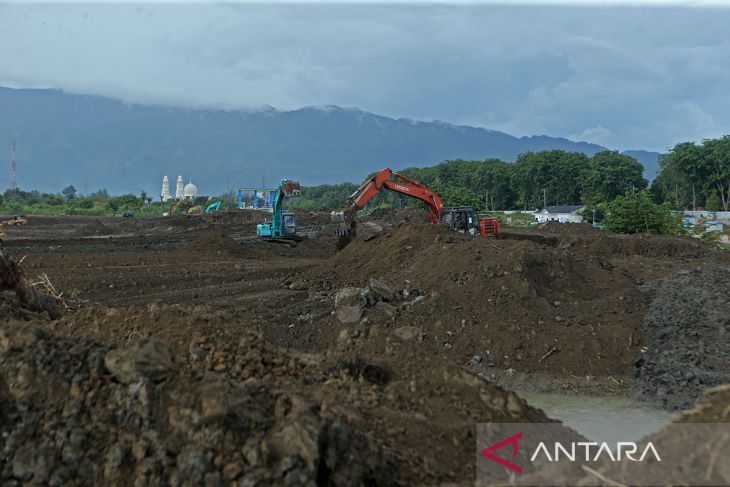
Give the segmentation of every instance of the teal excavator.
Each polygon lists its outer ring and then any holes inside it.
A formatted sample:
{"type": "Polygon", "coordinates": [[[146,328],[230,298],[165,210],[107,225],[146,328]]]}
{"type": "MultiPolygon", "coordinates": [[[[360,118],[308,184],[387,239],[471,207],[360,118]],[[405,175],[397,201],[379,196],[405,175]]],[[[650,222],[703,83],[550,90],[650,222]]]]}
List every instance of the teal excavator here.
{"type": "Polygon", "coordinates": [[[262,223],[257,225],[257,236],[267,241],[287,243],[294,246],[301,238],[296,235],[296,217],[294,213],[290,212],[283,212],[283,202],[285,198],[291,198],[299,196],[301,189],[299,183],[288,179],[282,179],[274,197],[272,208],[272,221],[262,223]]]}
{"type": "Polygon", "coordinates": [[[208,214],[212,212],[216,212],[217,213],[221,211],[221,202],[219,201],[206,206],[205,213],[208,214]]]}

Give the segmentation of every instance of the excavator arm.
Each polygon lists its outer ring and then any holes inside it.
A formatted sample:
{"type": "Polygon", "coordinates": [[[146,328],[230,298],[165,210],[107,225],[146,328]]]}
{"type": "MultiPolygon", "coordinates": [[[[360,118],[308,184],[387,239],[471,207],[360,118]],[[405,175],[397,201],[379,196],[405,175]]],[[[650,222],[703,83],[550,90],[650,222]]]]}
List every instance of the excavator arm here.
{"type": "Polygon", "coordinates": [[[341,237],[341,241],[337,246],[344,247],[354,235],[355,227],[355,213],[366,205],[376,194],[385,189],[419,199],[425,203],[429,210],[429,216],[433,224],[438,223],[440,210],[444,206],[437,194],[433,191],[417,181],[401,174],[394,172],[390,168],[385,168],[368,179],[346,200],[345,204],[341,210],[332,212],[331,220],[336,226],[336,231],[341,237]]]}
{"type": "Polygon", "coordinates": [[[364,207],[377,193],[383,189],[394,191],[415,198],[422,200],[427,205],[432,223],[437,223],[439,216],[439,211],[443,205],[440,199],[436,193],[417,181],[395,172],[388,168],[386,168],[377,173],[366,181],[355,193],[348,198],[349,208],[346,209],[358,210],[364,207]]]}

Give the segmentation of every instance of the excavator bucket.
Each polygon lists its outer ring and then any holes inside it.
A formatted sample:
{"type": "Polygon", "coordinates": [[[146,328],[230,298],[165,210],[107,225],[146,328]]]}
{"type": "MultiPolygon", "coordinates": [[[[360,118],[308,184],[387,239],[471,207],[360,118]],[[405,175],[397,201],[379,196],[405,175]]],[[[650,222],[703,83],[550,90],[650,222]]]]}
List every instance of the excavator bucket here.
{"type": "Polygon", "coordinates": [[[337,235],[343,235],[347,234],[351,232],[351,225],[346,221],[346,217],[344,212],[340,211],[332,211],[330,216],[330,220],[332,225],[333,232],[337,235]]]}
{"type": "Polygon", "coordinates": [[[291,198],[300,196],[301,192],[301,187],[299,183],[294,181],[286,181],[282,186],[284,194],[287,198],[291,198]]]}
{"type": "Polygon", "coordinates": [[[355,236],[356,224],[352,212],[346,211],[332,211],[330,216],[331,226],[331,230],[334,235],[338,237],[336,246],[338,250],[342,250],[346,246],[353,240],[355,236]]]}

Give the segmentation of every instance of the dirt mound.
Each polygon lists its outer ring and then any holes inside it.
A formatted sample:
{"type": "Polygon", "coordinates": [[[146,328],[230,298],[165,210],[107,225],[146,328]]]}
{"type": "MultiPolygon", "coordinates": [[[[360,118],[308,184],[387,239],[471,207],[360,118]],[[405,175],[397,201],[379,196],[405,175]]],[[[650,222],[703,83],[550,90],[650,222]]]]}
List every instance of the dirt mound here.
{"type": "MultiPolygon", "coordinates": [[[[177,483],[206,484],[231,483],[265,485],[406,485],[469,481],[474,476],[474,423],[491,421],[542,422],[548,419],[515,395],[488,383],[469,372],[395,342],[377,353],[363,349],[359,341],[344,333],[337,346],[324,356],[288,354],[265,343],[259,336],[220,322],[222,316],[199,309],[185,311],[194,318],[181,321],[177,338],[160,333],[153,339],[131,333],[123,347],[116,348],[85,337],[61,337],[36,326],[18,323],[0,324],[0,461],[3,483],[100,485],[115,481],[124,485],[177,483]]],[[[145,323],[159,323],[184,313],[164,307],[136,314],[142,335],[145,323]]],[[[110,313],[101,329],[119,328],[124,311],[110,313]]],[[[73,317],[67,317],[59,331],[73,331],[73,317]]]]}
{"type": "Polygon", "coordinates": [[[536,226],[537,229],[544,232],[561,235],[599,235],[602,231],[594,227],[589,223],[562,223],[551,221],[549,222],[543,223],[536,226]]]}
{"type": "Polygon", "coordinates": [[[429,215],[427,210],[423,208],[409,206],[404,208],[376,208],[363,220],[368,221],[380,221],[395,224],[400,222],[404,222],[412,224],[425,224],[430,223],[429,215]]]}
{"type": "Polygon", "coordinates": [[[296,217],[298,226],[303,227],[321,227],[330,224],[330,211],[314,211],[308,210],[296,209],[294,210],[296,217]]]}
{"type": "Polygon", "coordinates": [[[252,224],[257,224],[262,222],[265,220],[271,220],[271,212],[250,209],[252,210],[227,209],[221,212],[205,214],[203,218],[208,221],[217,224],[231,225],[252,224]]]}
{"type": "Polygon", "coordinates": [[[95,219],[78,230],[78,234],[82,236],[92,236],[109,235],[114,233],[114,228],[104,223],[100,219],[95,219]]]}
{"type": "Polygon", "coordinates": [[[608,234],[599,238],[586,239],[582,238],[566,241],[566,245],[575,248],[581,247],[584,251],[599,255],[631,255],[647,257],[662,257],[688,259],[705,259],[715,257],[727,259],[729,255],[695,238],[690,237],[672,236],[625,235],[608,234]]]}
{"type": "Polygon", "coordinates": [[[222,228],[210,226],[196,232],[191,242],[179,249],[180,252],[200,252],[211,253],[221,255],[233,255],[243,253],[241,245],[228,235],[222,228]]]}
{"type": "Polygon", "coordinates": [[[635,386],[637,397],[670,409],[681,409],[689,407],[702,397],[702,389],[730,382],[730,351],[727,346],[730,333],[730,301],[728,297],[729,268],[718,267],[682,271],[672,276],[655,281],[645,287],[656,295],[646,317],[646,334],[651,337],[647,351],[637,363],[635,386]]]}
{"type": "MultiPolygon", "coordinates": [[[[730,383],[708,390],[705,398],[691,410],[683,413],[679,418],[658,432],[643,439],[639,444],[639,452],[650,442],[661,455],[661,462],[651,461],[646,462],[626,461],[621,462],[605,461],[602,466],[595,469],[606,483],[597,485],[727,485],[730,480],[730,466],[727,461],[730,456],[730,444],[727,440],[730,427],[730,383]]],[[[584,482],[577,482],[576,485],[596,485],[596,474],[584,482]]]]}
{"type": "Polygon", "coordinates": [[[50,317],[47,312],[40,312],[32,311],[22,307],[16,294],[15,291],[0,291],[0,321],[20,320],[25,321],[39,321],[50,320],[50,317]]]}
{"type": "Polygon", "coordinates": [[[494,367],[527,371],[550,371],[585,376],[624,374],[630,371],[641,347],[641,325],[647,302],[637,283],[620,270],[599,259],[562,248],[545,247],[528,240],[472,239],[441,226],[427,225],[406,225],[370,240],[359,238],[327,262],[305,271],[295,278],[294,287],[334,290],[349,286],[364,286],[371,277],[387,279],[398,290],[397,311],[392,323],[414,325],[428,337],[422,341],[442,353],[461,357],[465,363],[476,356],[484,368],[494,367]]]}
{"type": "Polygon", "coordinates": [[[336,253],[336,241],[333,237],[326,235],[321,235],[311,238],[306,238],[300,242],[297,243],[296,247],[292,248],[288,254],[303,258],[326,258],[332,256],[336,253]]]}

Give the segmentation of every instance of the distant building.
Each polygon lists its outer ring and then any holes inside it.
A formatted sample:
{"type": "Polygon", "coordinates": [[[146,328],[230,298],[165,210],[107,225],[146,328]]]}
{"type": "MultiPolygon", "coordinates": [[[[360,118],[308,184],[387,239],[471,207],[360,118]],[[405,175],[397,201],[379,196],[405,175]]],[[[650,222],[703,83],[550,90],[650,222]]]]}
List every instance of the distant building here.
{"type": "Polygon", "coordinates": [[[169,189],[169,180],[167,175],[166,174],[163,178],[161,194],[161,201],[163,202],[167,202],[171,197],[169,189]]]}
{"type": "Polygon", "coordinates": [[[184,196],[184,182],[182,176],[183,175],[179,175],[177,179],[176,186],[175,199],[178,200],[182,199],[184,196]]]}
{"type": "Polygon", "coordinates": [[[541,223],[545,222],[554,221],[562,223],[579,223],[583,222],[583,218],[579,213],[585,209],[585,205],[566,205],[564,206],[548,206],[539,211],[535,214],[537,221],[541,223]]]}
{"type": "Polygon", "coordinates": [[[186,199],[193,199],[197,197],[198,191],[197,187],[192,183],[192,179],[188,184],[184,186],[183,191],[183,197],[186,199]]]}
{"type": "Polygon", "coordinates": [[[726,224],[730,224],[730,212],[720,211],[708,211],[699,210],[695,211],[684,211],[684,216],[686,225],[689,226],[700,224],[704,221],[709,220],[722,222],[726,224]]]}
{"type": "MultiPolygon", "coordinates": [[[[175,196],[175,200],[188,199],[192,199],[196,198],[198,194],[198,187],[192,183],[192,179],[186,186],[184,182],[182,175],[179,175],[176,182],[175,196]]],[[[167,175],[165,175],[162,182],[161,201],[166,202],[171,199],[169,180],[167,175]]]]}
{"type": "Polygon", "coordinates": [[[727,225],[724,223],[720,221],[708,221],[704,222],[705,232],[723,232],[725,229],[727,225]]]}
{"type": "Polygon", "coordinates": [[[267,211],[272,211],[274,197],[277,189],[257,188],[237,188],[237,194],[236,201],[238,209],[257,209],[267,211]]]}

